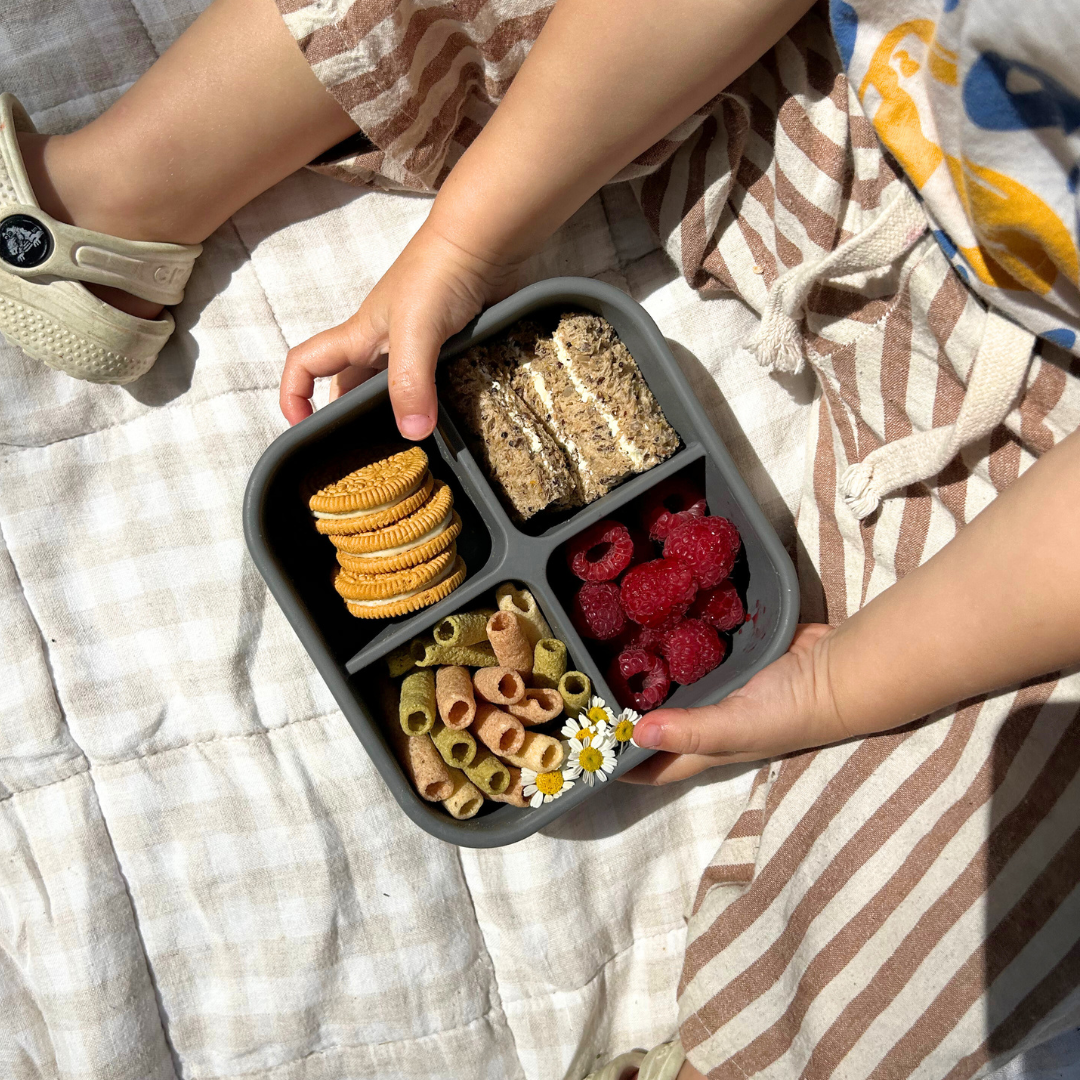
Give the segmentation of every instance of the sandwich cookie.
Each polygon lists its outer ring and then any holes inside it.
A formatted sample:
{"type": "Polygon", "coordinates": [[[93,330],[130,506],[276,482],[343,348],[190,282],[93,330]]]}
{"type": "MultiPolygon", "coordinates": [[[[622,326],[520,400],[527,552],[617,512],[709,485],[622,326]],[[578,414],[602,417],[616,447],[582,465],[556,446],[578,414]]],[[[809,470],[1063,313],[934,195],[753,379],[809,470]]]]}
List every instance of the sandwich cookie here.
{"type": "Polygon", "coordinates": [[[412,514],[429,500],[433,490],[434,480],[429,470],[421,476],[413,487],[405,492],[399,499],[370,510],[361,510],[333,513],[315,512],[316,527],[319,532],[326,535],[342,535],[376,530],[412,514]]]}
{"type": "Polygon", "coordinates": [[[453,509],[452,489],[436,480],[432,496],[421,508],[410,515],[381,529],[361,533],[329,536],[338,551],[339,562],[347,570],[366,573],[388,573],[427,561],[448,548],[461,530],[460,518],[453,509]]]}
{"type": "Polygon", "coordinates": [[[388,600],[420,591],[438,581],[457,558],[456,544],[451,543],[450,547],[430,560],[395,572],[385,573],[355,573],[341,568],[334,578],[334,586],[339,595],[348,600],[388,600]]]}
{"type": "Polygon", "coordinates": [[[407,592],[388,599],[360,600],[346,599],[346,605],[352,616],[368,619],[396,617],[415,611],[435,603],[451,593],[466,577],[466,566],[460,556],[456,556],[453,562],[433,581],[421,586],[414,592],[407,592]]]}
{"type": "Polygon", "coordinates": [[[395,505],[420,489],[429,461],[424,450],[417,445],[372,462],[323,488],[309,499],[309,508],[316,515],[368,514],[380,512],[395,505]]]}

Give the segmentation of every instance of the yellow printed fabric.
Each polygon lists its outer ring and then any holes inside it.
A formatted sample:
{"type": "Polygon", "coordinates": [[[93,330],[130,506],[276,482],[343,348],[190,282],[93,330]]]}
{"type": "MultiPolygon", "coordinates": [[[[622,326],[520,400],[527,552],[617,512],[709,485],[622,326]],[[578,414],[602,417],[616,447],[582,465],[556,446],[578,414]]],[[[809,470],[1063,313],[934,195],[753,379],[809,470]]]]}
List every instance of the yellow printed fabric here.
{"type": "Polygon", "coordinates": [[[1080,8],[1064,0],[831,0],[830,11],[833,33],[848,75],[878,135],[922,196],[937,238],[959,274],[984,300],[1041,336],[1080,355],[1080,274],[1077,189],[1080,173],[1080,8]]]}

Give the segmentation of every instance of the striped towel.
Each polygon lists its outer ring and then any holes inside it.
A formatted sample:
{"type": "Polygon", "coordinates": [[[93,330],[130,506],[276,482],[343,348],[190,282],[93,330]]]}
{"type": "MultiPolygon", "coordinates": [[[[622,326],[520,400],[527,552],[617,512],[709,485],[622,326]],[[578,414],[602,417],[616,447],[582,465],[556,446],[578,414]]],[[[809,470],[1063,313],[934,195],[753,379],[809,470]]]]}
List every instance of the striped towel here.
{"type": "MultiPolygon", "coordinates": [[[[983,1074],[1080,1019],[1080,675],[1067,672],[968,702],[895,732],[786,758],[761,768],[744,811],[705,871],[694,908],[679,993],[681,1037],[692,1065],[713,1077],[963,1080],[983,1074]]],[[[986,393],[1002,324],[967,292],[919,218],[868,259],[863,240],[887,214],[915,205],[845,80],[822,12],[815,10],[727,90],[619,174],[630,180],[648,220],[689,284],[706,297],[735,292],[776,330],[776,342],[757,340],[758,357],[784,371],[809,364],[820,386],[813,409],[798,526],[803,618],[838,623],[937,551],[1043,453],[1080,424],[1080,367],[1061,349],[1017,340],[1005,379],[986,393]],[[869,461],[886,462],[888,477],[864,501],[841,489],[869,461]]],[[[490,116],[550,10],[527,0],[415,4],[278,1],[284,17],[314,70],[377,147],[318,167],[346,180],[433,191],[490,116]]]]}

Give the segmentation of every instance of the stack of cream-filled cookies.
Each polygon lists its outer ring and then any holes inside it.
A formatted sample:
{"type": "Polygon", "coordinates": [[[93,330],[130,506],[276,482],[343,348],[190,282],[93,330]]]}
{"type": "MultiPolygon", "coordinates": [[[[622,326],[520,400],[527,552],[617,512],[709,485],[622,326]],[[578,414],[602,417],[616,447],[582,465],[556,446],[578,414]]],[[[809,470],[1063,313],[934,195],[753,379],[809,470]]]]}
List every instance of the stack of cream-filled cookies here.
{"type": "Polygon", "coordinates": [[[388,618],[413,612],[443,599],[465,579],[466,568],[455,547],[463,523],[454,508],[452,491],[445,483],[432,477],[425,451],[416,445],[400,452],[390,452],[322,489],[308,500],[319,532],[326,534],[337,549],[339,568],[334,583],[352,615],[364,619],[388,618]]]}

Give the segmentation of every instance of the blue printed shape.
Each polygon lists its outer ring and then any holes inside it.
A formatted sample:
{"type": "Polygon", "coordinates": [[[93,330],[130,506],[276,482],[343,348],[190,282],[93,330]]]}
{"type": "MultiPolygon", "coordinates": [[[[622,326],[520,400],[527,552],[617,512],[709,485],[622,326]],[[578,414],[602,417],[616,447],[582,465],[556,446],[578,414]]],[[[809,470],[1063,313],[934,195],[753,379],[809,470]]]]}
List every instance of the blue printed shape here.
{"type": "Polygon", "coordinates": [[[1076,340],[1076,332],[1067,328],[1059,328],[1044,332],[1041,336],[1045,339],[1067,350],[1071,350],[1075,344],[1076,340]]]}
{"type": "Polygon", "coordinates": [[[1040,69],[1020,61],[1008,59],[995,52],[984,52],[970,70],[964,82],[963,93],[964,108],[971,121],[985,130],[1008,131],[1043,128],[1059,128],[1069,135],[1080,126],[1080,99],[1054,78],[1040,69]],[[1008,89],[1009,76],[1014,73],[1022,75],[1038,84],[1038,88],[1017,92],[1008,89]]]}
{"type": "Polygon", "coordinates": [[[854,50],[858,27],[858,16],[854,8],[843,0],[830,0],[830,21],[833,34],[844,69],[849,69],[854,50]]]}
{"type": "Polygon", "coordinates": [[[933,229],[932,231],[935,238],[946,255],[951,261],[957,258],[959,253],[956,246],[947,233],[939,229],[933,229]]]}
{"type": "Polygon", "coordinates": [[[960,0],[944,0],[943,10],[945,13],[949,13],[956,9],[959,6],[960,0]]]}

